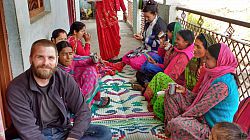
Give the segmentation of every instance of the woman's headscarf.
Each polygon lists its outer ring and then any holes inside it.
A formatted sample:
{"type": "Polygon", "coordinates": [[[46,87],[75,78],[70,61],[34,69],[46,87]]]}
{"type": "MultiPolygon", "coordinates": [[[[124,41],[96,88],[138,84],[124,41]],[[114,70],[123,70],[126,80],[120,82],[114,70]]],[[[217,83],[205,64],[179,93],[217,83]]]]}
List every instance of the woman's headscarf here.
{"type": "Polygon", "coordinates": [[[211,69],[205,68],[205,73],[204,78],[201,84],[203,86],[201,86],[197,95],[194,101],[190,107],[188,107],[187,111],[193,107],[196,103],[200,101],[204,94],[208,89],[211,85],[214,80],[228,73],[232,73],[234,74],[236,73],[236,69],[238,65],[237,59],[236,58],[233,54],[229,47],[225,44],[224,43],[220,43],[221,45],[219,55],[217,61],[217,65],[216,67],[211,69]]]}
{"type": "Polygon", "coordinates": [[[183,29],[181,23],[177,22],[171,22],[173,23],[169,23],[167,27],[168,30],[172,32],[172,39],[170,40],[172,45],[175,45],[176,36],[179,31],[183,29]]]}
{"type": "MultiPolygon", "coordinates": [[[[204,67],[202,67],[200,70],[200,66],[203,66],[203,65],[204,64],[200,65],[200,59],[196,58],[192,58],[189,62],[185,70],[185,76],[186,86],[190,91],[190,88],[193,92],[197,93],[202,81],[203,81],[204,75],[204,67]],[[196,75],[198,74],[199,76],[196,75]]],[[[212,45],[217,43],[215,38],[212,36],[208,34],[202,33],[200,33],[197,37],[196,39],[199,39],[202,43],[205,49],[207,50],[208,47],[212,45]]]]}

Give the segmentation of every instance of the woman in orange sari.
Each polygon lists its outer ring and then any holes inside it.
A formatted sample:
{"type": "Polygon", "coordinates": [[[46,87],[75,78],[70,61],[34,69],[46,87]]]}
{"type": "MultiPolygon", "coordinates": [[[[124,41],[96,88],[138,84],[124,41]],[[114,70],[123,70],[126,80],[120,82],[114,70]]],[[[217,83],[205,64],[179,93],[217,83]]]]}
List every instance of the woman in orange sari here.
{"type": "Polygon", "coordinates": [[[124,16],[124,20],[126,21],[126,8],[124,4],[123,0],[99,0],[97,1],[96,2],[96,17],[97,31],[99,44],[100,54],[102,59],[104,60],[117,59],[118,56],[120,51],[121,46],[120,41],[120,37],[118,20],[117,13],[120,9],[121,8],[123,12],[124,16]]]}

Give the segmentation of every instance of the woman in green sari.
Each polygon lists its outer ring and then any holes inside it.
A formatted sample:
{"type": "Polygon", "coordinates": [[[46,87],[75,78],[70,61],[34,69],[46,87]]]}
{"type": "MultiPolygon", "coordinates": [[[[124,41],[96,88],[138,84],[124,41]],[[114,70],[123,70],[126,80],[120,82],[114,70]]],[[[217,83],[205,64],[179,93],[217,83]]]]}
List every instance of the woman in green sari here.
{"type": "MultiPolygon", "coordinates": [[[[211,36],[210,35],[201,33],[196,37],[194,45],[195,45],[194,50],[194,58],[191,59],[188,64],[184,72],[185,72],[185,85],[181,85],[183,86],[190,90],[196,91],[197,89],[195,86],[197,82],[199,77],[203,74],[204,62],[203,62],[208,45],[209,46],[216,43],[215,39],[211,36]]],[[[160,120],[164,121],[164,103],[165,91],[168,87],[169,82],[170,83],[174,83],[176,82],[169,77],[169,76],[162,72],[161,72],[154,76],[154,77],[149,84],[145,92],[147,94],[153,94],[153,96],[149,104],[152,107],[155,114],[160,120]]],[[[149,105],[147,109],[152,110],[149,105]]]]}

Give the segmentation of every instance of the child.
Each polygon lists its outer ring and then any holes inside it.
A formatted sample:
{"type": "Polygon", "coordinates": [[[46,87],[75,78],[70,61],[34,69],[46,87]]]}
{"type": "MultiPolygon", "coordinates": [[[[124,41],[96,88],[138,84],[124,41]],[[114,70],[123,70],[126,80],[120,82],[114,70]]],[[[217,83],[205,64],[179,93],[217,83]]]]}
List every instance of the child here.
{"type": "Polygon", "coordinates": [[[247,140],[247,135],[244,133],[243,132],[237,124],[226,122],[219,122],[221,123],[217,123],[212,129],[210,136],[209,135],[209,140],[247,140]]]}

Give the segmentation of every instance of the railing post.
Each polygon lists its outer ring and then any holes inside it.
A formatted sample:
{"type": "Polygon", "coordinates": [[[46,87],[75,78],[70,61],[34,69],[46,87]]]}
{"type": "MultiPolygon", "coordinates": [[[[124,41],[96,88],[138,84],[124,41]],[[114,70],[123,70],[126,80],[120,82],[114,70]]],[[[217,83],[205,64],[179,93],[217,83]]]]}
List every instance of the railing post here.
{"type": "Polygon", "coordinates": [[[133,31],[134,33],[138,33],[140,28],[140,17],[138,16],[139,14],[138,3],[139,5],[139,0],[133,0],[133,31]]]}
{"type": "Polygon", "coordinates": [[[166,0],[163,0],[163,5],[166,5],[166,0]]]}
{"type": "Polygon", "coordinates": [[[175,0],[164,0],[163,3],[164,4],[159,4],[159,16],[161,16],[164,20],[164,22],[165,20],[167,24],[168,23],[176,21],[176,18],[178,14],[177,15],[176,7],[180,5],[179,3],[175,2],[175,0]]]}

